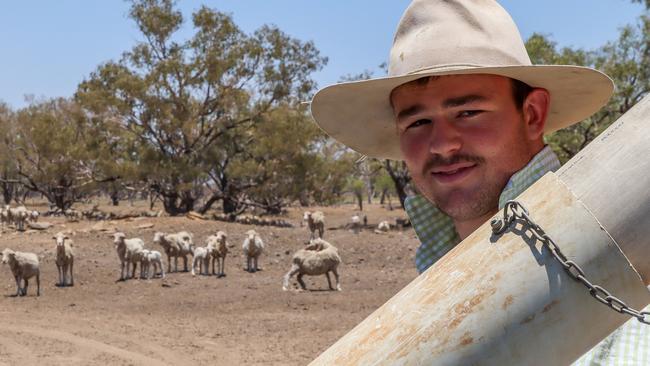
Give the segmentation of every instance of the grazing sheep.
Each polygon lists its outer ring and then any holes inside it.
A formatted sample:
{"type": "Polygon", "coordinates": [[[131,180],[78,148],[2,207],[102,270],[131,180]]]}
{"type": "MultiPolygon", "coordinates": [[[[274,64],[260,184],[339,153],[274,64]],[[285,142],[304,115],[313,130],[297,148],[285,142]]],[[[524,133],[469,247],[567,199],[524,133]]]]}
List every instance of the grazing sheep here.
{"type": "Polygon", "coordinates": [[[297,279],[302,289],[306,291],[306,286],[302,279],[303,275],[308,275],[312,276],[319,275],[326,275],[330,290],[335,290],[332,286],[329,274],[330,270],[334,274],[336,281],[336,290],[341,291],[339,280],[339,275],[337,269],[341,261],[336,247],[321,239],[315,239],[306,247],[297,251],[292,258],[292,267],[284,277],[283,286],[283,290],[288,291],[289,281],[292,276],[297,273],[297,279]]]}
{"type": "Polygon", "coordinates": [[[225,259],[228,252],[228,248],[227,237],[226,233],[222,231],[218,231],[216,235],[210,235],[206,240],[206,246],[210,255],[212,258],[212,274],[215,275],[215,266],[215,262],[217,262],[217,268],[218,272],[216,274],[219,278],[225,276],[225,259]]]}
{"type": "Polygon", "coordinates": [[[324,235],[324,229],[325,225],[324,220],[324,216],[323,212],[319,211],[312,212],[308,211],[305,211],[303,217],[303,221],[307,221],[309,229],[311,233],[310,237],[310,241],[317,237],[316,232],[318,230],[318,237],[323,239],[324,235]]]}
{"type": "Polygon", "coordinates": [[[52,237],[56,243],[56,265],[58,270],[59,278],[58,286],[68,286],[67,276],[69,272],[70,278],[69,286],[74,286],[73,268],[74,258],[73,242],[68,235],[62,232],[59,232],[52,237]]]}
{"type": "Polygon", "coordinates": [[[160,271],[161,278],[165,279],[165,273],[163,268],[162,259],[162,255],[159,251],[153,250],[143,249],[141,255],[141,273],[140,277],[150,279],[156,276],[160,271]]]}
{"type": "Polygon", "coordinates": [[[178,271],[177,266],[179,257],[183,258],[184,272],[188,272],[188,262],[187,255],[191,254],[193,243],[193,235],[185,231],[183,231],[173,234],[167,234],[160,232],[155,232],[153,242],[163,247],[164,251],[167,255],[168,261],[168,273],[172,272],[171,267],[171,258],[173,257],[175,261],[175,266],[174,271],[178,271]]]}
{"type": "Polygon", "coordinates": [[[142,251],[144,248],[144,241],[139,238],[126,239],[125,233],[119,232],[113,234],[115,247],[121,263],[121,273],[120,280],[125,280],[129,275],[129,264],[132,264],[131,278],[134,278],[137,264],[141,259],[142,255],[142,251]]]}
{"type": "Polygon", "coordinates": [[[199,267],[199,274],[203,275],[207,275],[209,271],[208,272],[209,262],[209,257],[208,248],[204,247],[197,247],[192,249],[193,259],[191,269],[192,276],[195,276],[195,269],[198,263],[199,267]]]}
{"type": "Polygon", "coordinates": [[[259,270],[258,263],[258,258],[264,250],[264,244],[258,233],[254,230],[250,230],[246,232],[246,236],[242,246],[243,252],[247,259],[247,265],[246,270],[249,272],[255,272],[259,270]]]}
{"type": "Polygon", "coordinates": [[[33,223],[37,222],[40,215],[39,211],[35,210],[31,210],[33,211],[28,211],[28,221],[33,222],[33,223]]]}
{"type": "Polygon", "coordinates": [[[361,220],[359,216],[357,215],[355,215],[351,217],[351,227],[355,234],[358,234],[360,230],[361,226],[361,220]]]}
{"type": "Polygon", "coordinates": [[[37,289],[37,296],[40,296],[40,278],[39,261],[37,255],[33,253],[21,252],[16,252],[8,248],[2,251],[2,264],[9,264],[11,270],[16,282],[17,289],[16,296],[23,296],[27,295],[28,281],[31,277],[36,277],[37,289]],[[24,280],[24,287],[21,288],[21,281],[24,280]]]}
{"type": "Polygon", "coordinates": [[[378,224],[377,229],[374,230],[375,233],[382,234],[387,232],[390,231],[390,223],[387,221],[382,221],[378,224]]]}

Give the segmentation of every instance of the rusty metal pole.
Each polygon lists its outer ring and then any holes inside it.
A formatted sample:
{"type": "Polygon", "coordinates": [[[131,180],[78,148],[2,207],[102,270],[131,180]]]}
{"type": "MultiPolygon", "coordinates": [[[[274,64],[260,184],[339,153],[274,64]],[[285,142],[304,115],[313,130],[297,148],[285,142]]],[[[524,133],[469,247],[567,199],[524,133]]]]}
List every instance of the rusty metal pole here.
{"type": "MultiPolygon", "coordinates": [[[[312,362],[312,365],[559,365],[571,363],[629,319],[595,300],[582,284],[570,278],[546,248],[532,238],[530,230],[520,223],[498,236],[493,235],[487,222],[445,256],[312,362]]],[[[650,97],[646,97],[557,172],[547,174],[516,199],[529,209],[531,218],[546,231],[569,259],[579,264],[591,282],[600,285],[635,309],[640,309],[650,303],[650,296],[646,287],[650,279],[650,120],[650,97]]]]}

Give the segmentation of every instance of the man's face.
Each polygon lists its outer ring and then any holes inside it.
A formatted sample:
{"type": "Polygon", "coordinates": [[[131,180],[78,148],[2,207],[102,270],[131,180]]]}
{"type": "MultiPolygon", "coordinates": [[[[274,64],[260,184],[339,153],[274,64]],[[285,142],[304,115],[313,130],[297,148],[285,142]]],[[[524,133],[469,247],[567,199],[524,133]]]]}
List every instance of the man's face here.
{"type": "Polygon", "coordinates": [[[523,117],[514,102],[511,80],[505,77],[490,75],[455,75],[430,78],[426,84],[410,83],[396,88],[391,96],[403,156],[415,183],[423,195],[433,202],[444,212],[457,221],[472,220],[497,211],[499,195],[512,174],[521,169],[536,153],[533,141],[529,139],[523,117]]]}

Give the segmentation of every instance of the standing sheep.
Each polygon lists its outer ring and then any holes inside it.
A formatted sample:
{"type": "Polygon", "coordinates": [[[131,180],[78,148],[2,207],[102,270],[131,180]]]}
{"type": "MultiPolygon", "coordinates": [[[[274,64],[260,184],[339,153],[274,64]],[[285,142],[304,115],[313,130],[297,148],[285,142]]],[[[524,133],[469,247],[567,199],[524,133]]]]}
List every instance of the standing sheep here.
{"type": "Polygon", "coordinates": [[[219,277],[225,277],[225,259],[228,252],[228,248],[227,237],[226,233],[222,231],[218,231],[215,237],[213,234],[206,239],[206,245],[208,249],[209,254],[212,258],[212,274],[215,275],[215,262],[217,262],[217,271],[216,275],[219,277]]]}
{"type": "Polygon", "coordinates": [[[131,278],[135,278],[136,265],[141,259],[142,251],[144,248],[144,240],[137,238],[126,239],[125,234],[121,232],[113,233],[115,247],[121,263],[121,273],[120,280],[125,280],[129,275],[129,264],[132,264],[131,278]]]}
{"type": "Polygon", "coordinates": [[[51,237],[55,240],[56,246],[56,264],[59,276],[59,281],[57,285],[63,287],[68,284],[67,277],[68,272],[70,276],[70,286],[74,286],[73,268],[74,258],[73,242],[68,235],[62,232],[58,232],[55,236],[51,237]]]}
{"type": "Polygon", "coordinates": [[[292,266],[288,273],[284,276],[283,286],[283,290],[288,291],[289,281],[292,276],[297,273],[297,279],[302,289],[306,291],[306,286],[302,279],[303,275],[308,275],[312,276],[319,275],[326,275],[330,290],[334,290],[329,274],[330,270],[334,274],[336,281],[336,290],[341,291],[339,280],[339,275],[337,269],[341,261],[337,248],[322,239],[315,239],[306,247],[297,251],[292,258],[292,266]]]}
{"type": "Polygon", "coordinates": [[[319,211],[312,212],[308,211],[305,211],[303,217],[303,221],[307,221],[309,229],[311,233],[310,237],[310,241],[317,237],[316,231],[318,231],[318,238],[324,238],[324,229],[325,225],[324,220],[324,216],[323,212],[319,211]]]}
{"type": "Polygon", "coordinates": [[[173,257],[175,261],[175,266],[174,271],[178,271],[177,266],[179,257],[183,258],[184,272],[188,272],[188,261],[187,256],[192,253],[193,242],[193,238],[192,234],[185,231],[183,231],[173,234],[168,234],[161,232],[155,232],[153,242],[163,247],[164,252],[167,254],[168,262],[168,273],[172,272],[171,267],[171,258],[173,257]]]}
{"type": "Polygon", "coordinates": [[[359,216],[357,215],[355,215],[351,217],[351,227],[354,233],[357,234],[359,233],[361,226],[361,220],[359,216]]]}
{"type": "Polygon", "coordinates": [[[165,273],[163,268],[162,259],[162,254],[158,251],[154,250],[150,250],[144,249],[141,254],[141,279],[145,278],[150,279],[156,276],[160,271],[161,278],[165,279],[165,273]]]}
{"type": "Polygon", "coordinates": [[[40,273],[38,256],[34,253],[20,252],[16,252],[8,248],[2,251],[2,264],[9,264],[9,265],[16,282],[17,289],[16,296],[23,296],[27,295],[28,281],[31,277],[36,277],[37,289],[37,296],[40,296],[40,273]],[[25,286],[21,288],[21,281],[24,280],[25,286]]]}
{"type": "Polygon", "coordinates": [[[192,262],[191,271],[192,276],[195,276],[195,269],[198,263],[199,267],[199,274],[203,275],[207,275],[209,271],[208,272],[209,262],[209,257],[208,248],[204,247],[197,247],[192,249],[193,258],[192,262]]]}
{"type": "Polygon", "coordinates": [[[264,244],[258,233],[254,230],[250,230],[246,232],[246,236],[242,246],[243,252],[247,259],[247,265],[246,270],[249,272],[255,272],[259,270],[258,263],[258,258],[264,250],[264,244]]]}

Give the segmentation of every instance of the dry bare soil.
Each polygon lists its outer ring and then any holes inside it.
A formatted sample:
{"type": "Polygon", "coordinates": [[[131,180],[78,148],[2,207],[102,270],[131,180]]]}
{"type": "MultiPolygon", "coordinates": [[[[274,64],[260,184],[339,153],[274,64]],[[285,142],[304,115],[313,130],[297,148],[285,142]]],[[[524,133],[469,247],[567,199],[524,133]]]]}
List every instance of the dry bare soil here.
{"type": "MultiPolygon", "coordinates": [[[[56,225],[46,231],[18,233],[9,228],[0,235],[0,248],[36,252],[41,259],[41,297],[35,297],[35,281],[31,280],[27,297],[11,297],[15,292],[15,282],[7,265],[0,268],[0,365],[306,365],[417,276],[413,263],[413,257],[418,244],[412,229],[380,235],[366,229],[358,234],[341,228],[356,211],[353,205],[320,208],[326,215],[325,239],[339,248],[343,263],[340,267],[342,292],[328,291],[326,277],[305,277],[309,291],[299,293],[293,277],[292,291],[282,292],[282,277],[289,270],[292,255],[309,237],[308,229],[300,226],[302,210],[294,207],[283,218],[294,224],[295,228],[256,227],[268,247],[260,259],[261,271],[253,274],[245,271],[241,247],[244,232],[253,226],[215,221],[191,220],[185,217],[144,218],[104,222],[107,231],[100,231],[92,221],[68,222],[62,218],[41,218],[56,225]],[[109,233],[116,228],[129,237],[142,237],[148,247],[155,249],[152,240],[155,231],[171,232],[185,230],[192,232],[197,245],[204,245],[204,239],[218,230],[225,230],[234,246],[226,261],[226,277],[196,276],[183,272],[168,274],[165,279],[116,281],[119,277],[119,262],[109,233]],[[53,233],[66,230],[72,231],[76,250],[74,287],[56,288],[57,274],[53,233]]],[[[369,225],[406,216],[402,210],[389,211],[377,204],[364,209],[369,225]]],[[[119,206],[123,211],[135,208],[119,206]]]]}

